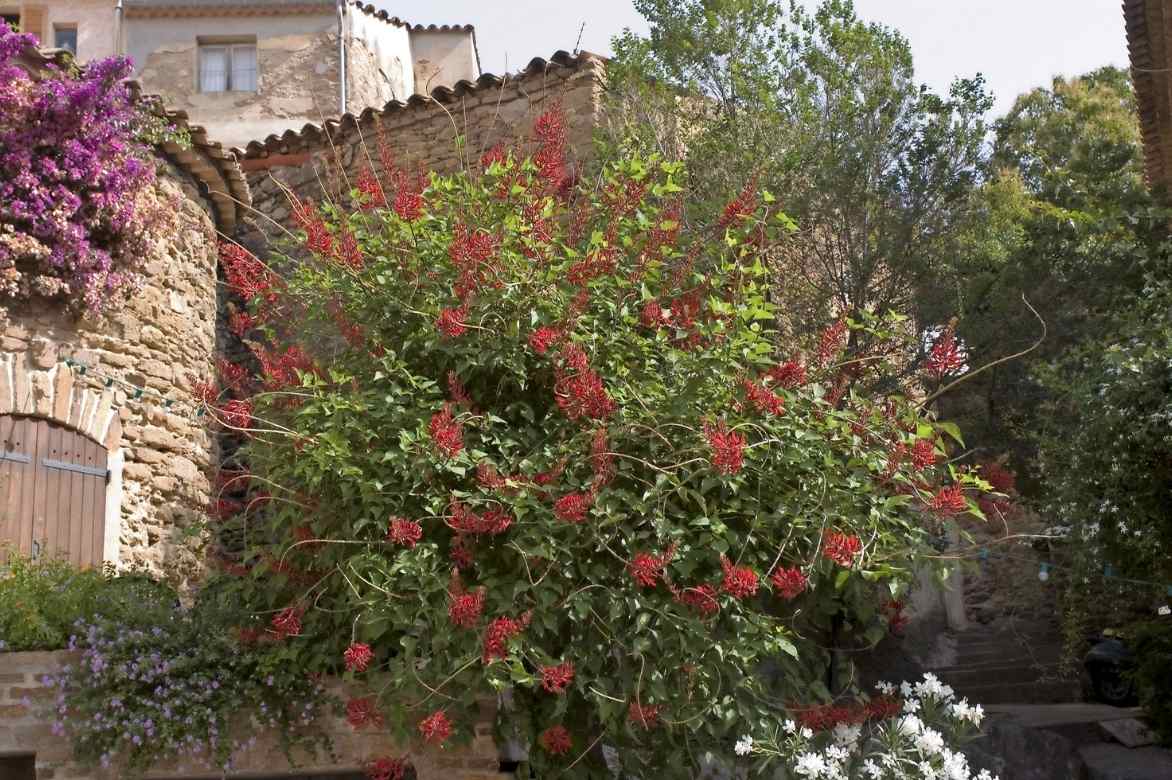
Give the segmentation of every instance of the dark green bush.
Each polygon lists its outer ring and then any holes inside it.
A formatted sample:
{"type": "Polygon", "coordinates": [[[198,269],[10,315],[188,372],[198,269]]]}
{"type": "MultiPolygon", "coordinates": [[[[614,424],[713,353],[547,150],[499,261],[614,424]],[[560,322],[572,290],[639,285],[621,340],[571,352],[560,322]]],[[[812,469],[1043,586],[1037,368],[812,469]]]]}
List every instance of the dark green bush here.
{"type": "Polygon", "coordinates": [[[1172,621],[1165,619],[1141,624],[1133,629],[1133,649],[1136,661],[1134,679],[1139,698],[1150,725],[1164,744],[1172,744],[1172,621]]]}

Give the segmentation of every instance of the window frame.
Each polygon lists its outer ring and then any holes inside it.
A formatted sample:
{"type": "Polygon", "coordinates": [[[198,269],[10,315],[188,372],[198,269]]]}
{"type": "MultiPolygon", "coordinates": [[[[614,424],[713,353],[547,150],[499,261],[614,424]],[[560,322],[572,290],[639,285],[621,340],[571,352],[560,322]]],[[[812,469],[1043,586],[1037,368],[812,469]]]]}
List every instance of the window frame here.
{"type": "Polygon", "coordinates": [[[66,48],[76,57],[79,44],[79,29],[77,23],[62,23],[54,22],[52,26],[54,48],[66,48]],[[72,33],[73,39],[73,46],[71,49],[60,46],[59,35],[62,31],[67,31],[72,33]]]}
{"type": "Polygon", "coordinates": [[[248,37],[214,38],[198,38],[196,47],[197,55],[196,71],[197,91],[203,94],[219,94],[235,92],[242,93],[259,93],[260,82],[259,49],[255,35],[248,37]],[[225,67],[224,80],[224,89],[212,90],[206,89],[203,77],[204,73],[204,54],[214,50],[223,51],[225,67]],[[234,79],[236,51],[241,49],[250,49],[252,53],[253,70],[252,75],[252,87],[247,89],[238,87],[234,79]]]}

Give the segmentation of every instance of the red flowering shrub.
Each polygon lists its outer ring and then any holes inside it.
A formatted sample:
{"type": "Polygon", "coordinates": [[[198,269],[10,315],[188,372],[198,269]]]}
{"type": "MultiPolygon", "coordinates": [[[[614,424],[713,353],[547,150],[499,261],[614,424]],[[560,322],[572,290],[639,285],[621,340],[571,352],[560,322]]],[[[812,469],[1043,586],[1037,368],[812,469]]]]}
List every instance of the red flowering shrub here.
{"type": "Polygon", "coordinates": [[[840,318],[810,344],[783,342],[773,327],[765,258],[783,225],[769,194],[750,188],[736,197],[719,226],[681,226],[678,167],[652,159],[627,159],[578,184],[564,163],[564,126],[555,114],[540,123],[540,159],[493,153],[484,168],[431,179],[424,188],[361,181],[352,215],[332,206],[323,218],[330,235],[354,234],[365,261],[355,268],[309,252],[289,279],[273,280],[258,266],[251,315],[290,337],[273,354],[297,345],[314,358],[315,371],[295,371],[298,404],[264,388],[251,399],[258,430],[246,447],[252,473],[274,495],[261,512],[268,528],[250,535],[252,576],[232,580],[243,602],[258,615],[305,604],[298,634],[285,640],[321,670],[336,669],[349,642],[368,644],[385,674],[367,696],[396,734],[435,744],[472,738],[480,700],[512,689],[499,726],[526,745],[537,775],[586,777],[605,773],[587,746],[613,745],[628,774],[692,777],[691,758],[787,716],[783,702],[825,705],[826,637],[837,620],[841,641],[863,646],[885,635],[889,620],[874,607],[905,587],[941,522],[926,506],[938,491],[959,479],[916,440],[944,443],[954,430],[924,417],[913,403],[867,391],[886,358],[850,354],[854,327],[897,338],[884,320],[840,318]],[[274,576],[272,561],[286,561],[306,577],[274,576]],[[295,529],[306,526],[320,545],[296,546],[295,529]],[[756,673],[767,659],[781,670],[770,684],[756,673]]]}

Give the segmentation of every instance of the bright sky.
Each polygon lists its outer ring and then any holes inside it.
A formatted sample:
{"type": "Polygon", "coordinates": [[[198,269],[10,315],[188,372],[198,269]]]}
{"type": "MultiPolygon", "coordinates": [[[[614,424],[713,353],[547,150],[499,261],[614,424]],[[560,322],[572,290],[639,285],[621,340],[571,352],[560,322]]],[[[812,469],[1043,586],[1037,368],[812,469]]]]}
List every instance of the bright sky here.
{"type": "MultiPolygon", "coordinates": [[[[1018,94],[1049,82],[1055,74],[1076,75],[1105,64],[1127,65],[1127,54],[1120,0],[855,0],[861,17],[897,28],[911,41],[919,78],[938,91],[944,91],[953,77],[983,73],[997,100],[995,113],[1004,113],[1018,94]]],[[[580,48],[609,55],[611,36],[628,27],[645,32],[646,25],[629,0],[588,0],[579,4],[554,0],[432,0],[426,4],[396,0],[379,0],[378,5],[414,23],[470,23],[475,25],[483,70],[499,74],[520,69],[534,56],[548,56],[558,49],[573,50],[584,22],[580,48]]]]}

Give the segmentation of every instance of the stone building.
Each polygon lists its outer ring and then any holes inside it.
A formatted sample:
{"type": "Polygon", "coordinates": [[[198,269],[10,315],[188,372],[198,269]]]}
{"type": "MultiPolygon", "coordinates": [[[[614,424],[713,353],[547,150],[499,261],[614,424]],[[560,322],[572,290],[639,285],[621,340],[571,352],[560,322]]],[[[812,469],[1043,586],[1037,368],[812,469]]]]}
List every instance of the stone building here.
{"type": "Polygon", "coordinates": [[[45,44],[68,49],[84,60],[122,53],[130,56],[145,90],[161,95],[169,107],[185,111],[214,138],[230,146],[346,112],[399,99],[440,86],[480,77],[474,29],[470,26],[412,25],[371,5],[351,0],[42,0],[18,3],[0,0],[0,10],[5,20],[37,35],[45,44]]]}

